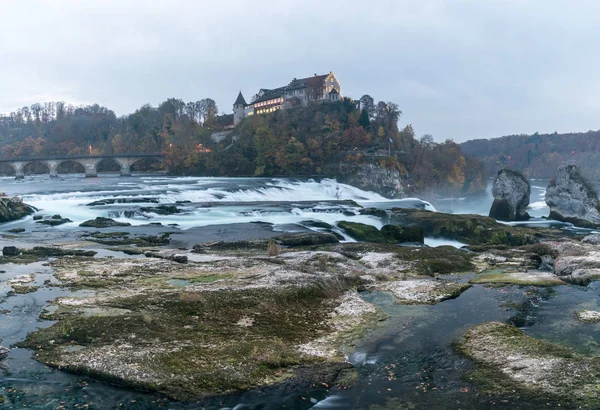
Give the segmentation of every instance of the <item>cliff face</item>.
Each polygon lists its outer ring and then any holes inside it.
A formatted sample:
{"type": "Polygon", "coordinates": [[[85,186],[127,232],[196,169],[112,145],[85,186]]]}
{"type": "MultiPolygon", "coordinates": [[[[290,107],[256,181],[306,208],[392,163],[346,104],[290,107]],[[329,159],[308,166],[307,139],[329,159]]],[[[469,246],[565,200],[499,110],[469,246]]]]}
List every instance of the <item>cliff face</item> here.
{"type": "Polygon", "coordinates": [[[545,200],[550,209],[550,218],[567,222],[571,222],[577,225],[584,226],[600,226],[600,207],[597,195],[593,188],[580,174],[576,166],[572,165],[568,165],[559,168],[556,179],[549,184],[546,191],[545,200]]]}
{"type": "Polygon", "coordinates": [[[521,173],[506,169],[501,169],[497,174],[493,185],[492,192],[494,199],[489,216],[499,220],[509,221],[530,219],[525,207],[529,206],[531,188],[528,180],[521,173]]]}
{"type": "Polygon", "coordinates": [[[0,197],[0,223],[2,223],[20,219],[35,212],[35,209],[28,205],[24,203],[18,198],[0,197]]]}
{"type": "Polygon", "coordinates": [[[347,165],[345,164],[340,166],[340,172],[338,178],[340,182],[346,183],[364,190],[376,192],[385,197],[390,199],[404,197],[405,189],[399,170],[392,168],[385,168],[375,164],[365,164],[347,165]]]}

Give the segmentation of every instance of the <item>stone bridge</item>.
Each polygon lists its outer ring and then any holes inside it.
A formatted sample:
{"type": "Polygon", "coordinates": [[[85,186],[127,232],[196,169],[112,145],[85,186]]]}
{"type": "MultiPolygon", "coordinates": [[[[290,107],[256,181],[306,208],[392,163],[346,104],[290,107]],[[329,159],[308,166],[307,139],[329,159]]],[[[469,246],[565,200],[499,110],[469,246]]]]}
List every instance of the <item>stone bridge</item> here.
{"type": "Polygon", "coordinates": [[[42,157],[19,158],[8,160],[0,160],[0,164],[6,164],[12,167],[15,171],[16,179],[24,178],[24,168],[28,165],[34,163],[40,163],[44,165],[48,168],[51,177],[58,177],[57,169],[59,165],[65,162],[71,161],[81,164],[85,170],[85,177],[97,177],[97,165],[104,160],[111,160],[116,162],[120,167],[120,176],[131,176],[131,166],[138,161],[142,159],[154,159],[162,162],[165,156],[161,154],[121,154],[119,155],[83,156],[64,156],[42,157]]]}

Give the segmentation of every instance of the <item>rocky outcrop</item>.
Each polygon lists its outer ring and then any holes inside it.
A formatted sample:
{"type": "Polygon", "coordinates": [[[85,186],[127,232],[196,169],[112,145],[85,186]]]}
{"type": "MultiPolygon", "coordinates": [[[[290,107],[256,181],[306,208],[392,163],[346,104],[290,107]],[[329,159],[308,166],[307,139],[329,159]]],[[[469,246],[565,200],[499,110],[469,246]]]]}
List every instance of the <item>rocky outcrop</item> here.
{"type": "Polygon", "coordinates": [[[404,243],[409,242],[424,243],[424,238],[423,229],[415,226],[407,227],[396,225],[384,225],[380,231],[375,226],[354,222],[342,221],[337,224],[339,228],[343,229],[349,236],[358,241],[376,243],[404,243]]]}
{"type": "Polygon", "coordinates": [[[583,310],[585,311],[580,311],[576,312],[578,319],[580,322],[589,323],[596,323],[600,322],[600,312],[596,311],[588,310],[583,310]]]}
{"type": "Polygon", "coordinates": [[[57,214],[50,217],[48,217],[40,219],[36,219],[36,223],[44,225],[53,226],[58,226],[63,224],[72,222],[73,221],[68,218],[63,218],[61,215],[57,214]]]}
{"type": "Polygon", "coordinates": [[[34,208],[22,202],[21,198],[0,197],[0,223],[12,221],[20,219],[35,212],[34,208]]]}
{"type": "Polygon", "coordinates": [[[93,220],[89,220],[82,223],[78,226],[85,227],[103,228],[114,227],[118,227],[129,226],[132,224],[125,222],[119,222],[114,220],[110,218],[101,217],[97,217],[97,218],[93,220]]]}
{"type": "Polygon", "coordinates": [[[387,198],[399,198],[403,196],[405,189],[399,170],[397,169],[384,168],[377,164],[352,165],[354,166],[345,165],[340,167],[338,181],[346,183],[364,190],[376,192],[387,198]]]}
{"type": "Polygon", "coordinates": [[[389,221],[403,226],[417,226],[423,229],[425,236],[437,238],[453,239],[471,245],[492,244],[497,245],[502,244],[518,246],[540,242],[537,236],[543,233],[549,237],[553,236],[560,236],[560,231],[538,229],[534,230],[520,227],[515,227],[500,223],[492,218],[478,215],[466,214],[449,214],[411,209],[395,208],[390,211],[389,221]]]}
{"type": "Polygon", "coordinates": [[[550,182],[546,191],[545,200],[550,209],[550,218],[561,221],[570,222],[576,225],[586,227],[596,227],[600,226],[600,207],[597,195],[593,187],[580,174],[576,166],[572,165],[559,167],[556,178],[550,182]]]}
{"type": "Polygon", "coordinates": [[[555,274],[563,280],[572,283],[582,285],[586,285],[593,281],[600,279],[600,252],[596,251],[580,250],[568,250],[561,255],[555,260],[554,267],[555,274]]]}
{"type": "Polygon", "coordinates": [[[490,210],[489,216],[496,219],[505,221],[526,220],[530,218],[526,210],[527,206],[529,205],[531,188],[529,182],[524,175],[519,172],[507,169],[501,169],[497,174],[495,178],[492,190],[494,201],[490,210]]]}
{"type": "Polygon", "coordinates": [[[465,333],[461,341],[454,345],[475,363],[475,370],[470,373],[469,379],[481,385],[486,392],[503,397],[515,393],[540,396],[546,399],[575,401],[583,407],[573,406],[573,408],[597,408],[600,403],[600,390],[597,386],[600,382],[600,361],[592,357],[580,356],[564,346],[535,339],[513,326],[497,322],[482,323],[470,329],[465,333]],[[495,383],[488,383],[491,378],[495,383]]]}

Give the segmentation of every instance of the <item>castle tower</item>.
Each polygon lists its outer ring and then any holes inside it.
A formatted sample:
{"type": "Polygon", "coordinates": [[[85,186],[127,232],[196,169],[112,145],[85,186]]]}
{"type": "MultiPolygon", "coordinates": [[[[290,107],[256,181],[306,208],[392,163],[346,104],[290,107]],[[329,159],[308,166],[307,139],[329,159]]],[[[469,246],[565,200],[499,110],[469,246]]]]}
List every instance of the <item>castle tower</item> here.
{"type": "Polygon", "coordinates": [[[241,92],[242,91],[240,91],[236,100],[233,105],[234,125],[236,125],[244,118],[245,114],[245,108],[247,104],[241,92]]]}

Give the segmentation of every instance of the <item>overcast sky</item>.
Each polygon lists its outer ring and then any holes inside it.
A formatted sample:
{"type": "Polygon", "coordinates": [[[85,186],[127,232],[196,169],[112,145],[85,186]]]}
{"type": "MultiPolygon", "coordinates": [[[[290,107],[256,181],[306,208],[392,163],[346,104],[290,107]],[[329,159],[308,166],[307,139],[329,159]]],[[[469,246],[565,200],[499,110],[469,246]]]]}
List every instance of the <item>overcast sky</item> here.
{"type": "Polygon", "coordinates": [[[418,136],[429,132],[438,140],[452,138],[456,141],[518,133],[586,131],[600,128],[600,2],[596,0],[367,0],[191,0],[187,1],[67,0],[0,0],[0,114],[34,103],[61,100],[77,104],[100,103],[120,114],[130,113],[145,103],[156,105],[170,96],[189,101],[210,97],[216,100],[220,111],[229,112],[240,88],[247,100],[260,89],[285,85],[292,79],[334,71],[342,86],[342,94],[358,99],[367,92],[377,100],[397,102],[404,114],[400,126],[411,122],[418,136]]]}

